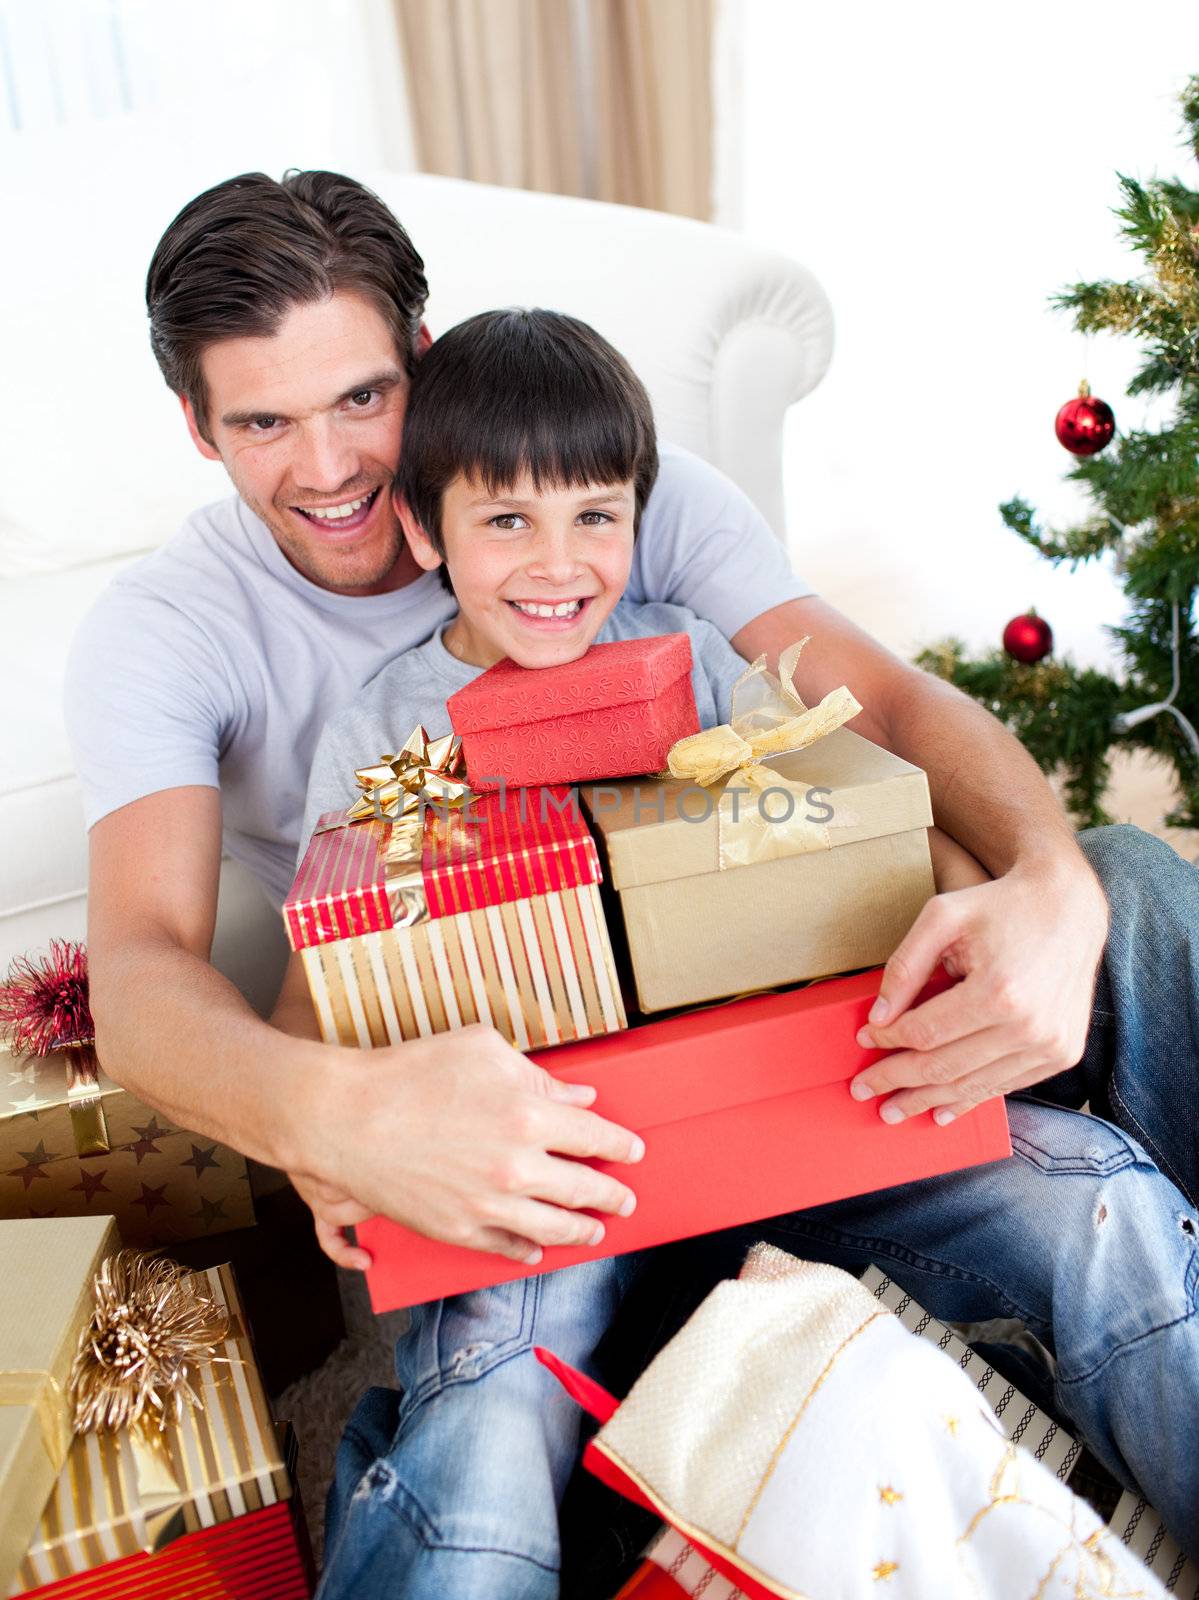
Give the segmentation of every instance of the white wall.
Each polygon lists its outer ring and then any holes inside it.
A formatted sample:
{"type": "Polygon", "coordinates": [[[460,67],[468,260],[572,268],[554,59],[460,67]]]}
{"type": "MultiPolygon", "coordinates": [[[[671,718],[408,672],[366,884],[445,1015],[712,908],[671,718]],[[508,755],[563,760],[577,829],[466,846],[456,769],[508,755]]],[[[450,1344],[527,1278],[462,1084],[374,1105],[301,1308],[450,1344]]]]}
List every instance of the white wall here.
{"type": "Polygon", "coordinates": [[[1005,620],[1031,603],[1052,622],[1060,650],[1096,663],[1111,654],[1100,625],[1121,616],[1119,587],[1102,567],[1054,571],[1001,524],[995,506],[1016,492],[1062,523],[1081,503],[1060,478],[1073,459],[1054,440],[1053,417],[1085,372],[1125,426],[1145,416],[1145,406],[1123,398],[1136,347],[1105,337],[1085,342],[1046,301],[1066,281],[1135,274],[1139,263],[1117,239],[1115,172],[1177,174],[1199,188],[1199,169],[1181,146],[1175,96],[1190,73],[1199,72],[1199,8],[1185,0],[1144,0],[1134,8],[1102,0],[1087,5],[1011,0],[994,7],[942,3],[818,5],[811,0],[740,0],[743,19],[742,219],[748,233],[793,253],[819,275],[834,301],[839,337],[830,376],[792,417],[787,446],[788,497],[795,564],[826,596],[901,653],[953,631],[978,648],[998,642],[1005,620]]]}

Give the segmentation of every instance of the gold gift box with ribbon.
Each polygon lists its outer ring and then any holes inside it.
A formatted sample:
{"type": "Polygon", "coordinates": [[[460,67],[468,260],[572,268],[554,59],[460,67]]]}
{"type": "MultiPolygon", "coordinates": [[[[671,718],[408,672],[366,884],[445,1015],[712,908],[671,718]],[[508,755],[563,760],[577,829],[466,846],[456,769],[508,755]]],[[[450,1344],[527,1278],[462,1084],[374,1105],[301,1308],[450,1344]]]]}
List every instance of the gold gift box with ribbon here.
{"type": "Polygon", "coordinates": [[[94,1066],[94,1054],[86,1047],[23,1059],[0,1049],[0,1217],[115,1216],[125,1244],[143,1246],[166,1244],[252,1225],[255,1220],[246,1161],[233,1150],[175,1126],[117,1085],[94,1066]]]}
{"type": "Polygon", "coordinates": [[[582,789],[594,831],[606,847],[608,880],[619,896],[639,1005],[645,1013],[698,1004],[735,994],[879,965],[896,948],[935,889],[927,833],[933,820],[926,776],[921,770],[843,726],[862,709],[846,687],[837,688],[809,710],[793,685],[803,639],[781,654],[777,678],[759,658],[734,685],[731,722],[679,741],[671,751],[669,775],[582,789]]]}
{"type": "Polygon", "coordinates": [[[8,1595],[40,1516],[70,1449],[72,1437],[70,1376],[80,1336],[90,1318],[94,1278],[103,1260],[120,1246],[112,1220],[94,1217],[0,1222],[0,1456],[0,1595],[8,1595]]]}
{"type": "MultiPolygon", "coordinates": [[[[132,1439],[128,1431],[76,1434],[56,1479],[51,1475],[41,1503],[20,1547],[15,1587],[0,1587],[0,1593],[16,1595],[139,1553],[160,1553],[177,1540],[289,1498],[292,1489],[280,1442],[254,1356],[231,1269],[224,1265],[196,1274],[199,1291],[228,1312],[228,1330],[213,1359],[200,1362],[188,1381],[200,1404],[183,1406],[181,1414],[167,1422],[148,1461],[143,1439],[132,1439]]],[[[91,1308],[92,1277],[88,1274],[84,1321],[91,1308]]],[[[19,1224],[0,1224],[0,1241],[8,1228],[19,1224]]],[[[70,1227],[80,1223],[56,1222],[51,1226],[70,1227]]]]}

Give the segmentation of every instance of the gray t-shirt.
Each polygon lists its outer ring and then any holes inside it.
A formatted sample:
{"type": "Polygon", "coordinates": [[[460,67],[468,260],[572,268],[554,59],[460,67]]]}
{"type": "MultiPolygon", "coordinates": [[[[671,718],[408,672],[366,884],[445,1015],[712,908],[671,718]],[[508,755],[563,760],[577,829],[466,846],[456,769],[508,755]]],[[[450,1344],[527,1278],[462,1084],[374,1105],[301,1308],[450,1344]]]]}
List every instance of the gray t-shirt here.
{"type": "MultiPolygon", "coordinates": [[[[119,573],[85,620],[72,643],[66,682],[66,723],[82,784],[87,825],[143,796],[183,785],[215,786],[221,790],[225,849],[251,869],[279,904],[292,879],[311,759],[321,730],[391,660],[431,637],[451,617],[455,602],[432,573],[393,593],[362,597],[330,594],[292,568],[267,528],[236,496],[196,512],[165,546],[119,573]]],[[[707,463],[681,449],[663,445],[660,474],[644,511],[627,596],[685,604],[729,637],[763,611],[812,589],[792,574],[785,550],[741,491],[707,463]]]]}
{"type": "MultiPolygon", "coordinates": [[[[321,814],[347,806],[359,792],[353,776],[357,768],[374,765],[382,754],[399,748],[419,723],[432,738],[451,731],[446,700],[479,676],[484,669],[461,662],[445,648],[440,628],[434,637],[392,661],[328,723],[319,740],[310,773],[298,861],[321,814]]],[[[731,686],[747,665],[718,630],[683,606],[661,603],[636,604],[625,598],[619,602],[598,633],[596,643],[687,632],[692,642],[692,682],[701,729],[729,720],[731,686]]]]}

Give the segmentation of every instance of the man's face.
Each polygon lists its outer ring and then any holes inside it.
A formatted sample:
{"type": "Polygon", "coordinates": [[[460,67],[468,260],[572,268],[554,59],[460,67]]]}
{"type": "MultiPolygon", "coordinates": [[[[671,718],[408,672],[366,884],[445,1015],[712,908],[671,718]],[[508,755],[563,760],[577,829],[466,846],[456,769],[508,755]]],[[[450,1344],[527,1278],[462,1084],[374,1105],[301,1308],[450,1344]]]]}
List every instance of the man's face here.
{"type": "Polygon", "coordinates": [[[398,460],[409,378],[390,331],[375,308],[359,295],[340,291],[324,302],[293,307],[274,335],[222,340],[206,348],[201,362],[209,394],[208,421],[213,445],[200,438],[189,404],[183,403],[194,441],[207,457],[222,460],[240,495],[269,528],[293,567],[324,589],[347,594],[379,593],[402,586],[416,574],[388,491],[398,460]]]}
{"type": "MultiPolygon", "coordinates": [[[[446,562],[460,609],[445,638],[450,649],[474,665],[488,666],[506,657],[532,669],[573,661],[584,654],[627,586],[633,553],[635,500],[633,483],[537,488],[528,475],[498,494],[489,494],[483,485],[462,476],[452,482],[443,494],[441,526],[446,562]]],[[[409,537],[417,562],[429,569],[441,560],[421,529],[408,519],[409,537]]]]}

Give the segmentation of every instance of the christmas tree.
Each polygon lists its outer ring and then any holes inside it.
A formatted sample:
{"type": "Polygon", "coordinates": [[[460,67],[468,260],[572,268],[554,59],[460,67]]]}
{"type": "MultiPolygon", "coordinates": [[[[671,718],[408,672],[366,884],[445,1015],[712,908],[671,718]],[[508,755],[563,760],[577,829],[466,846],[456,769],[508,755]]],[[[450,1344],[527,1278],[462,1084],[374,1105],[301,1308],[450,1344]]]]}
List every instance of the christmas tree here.
{"type": "MultiPolygon", "coordinates": [[[[1131,431],[1112,440],[1112,413],[1085,390],[1058,414],[1058,438],[1080,457],[1067,477],[1085,488],[1094,509],[1080,525],[1061,532],[1043,528],[1024,499],[1014,498],[999,508],[1005,523],[1050,562],[1077,566],[1112,551],[1128,604],[1123,625],[1108,629],[1118,643],[1122,678],[1046,655],[1050,634],[1036,616],[1012,620],[1003,649],[971,661],[961,640],[949,638],[919,653],[916,664],[952,682],[989,708],[1020,738],[1044,772],[1060,771],[1066,805],[1079,827],[1111,821],[1101,805],[1114,748],[1148,749],[1174,768],[1178,803],[1165,822],[1176,827],[1199,828],[1199,671],[1194,652],[1194,603],[1199,580],[1199,193],[1178,181],[1119,179],[1123,202],[1116,211],[1125,236],[1144,259],[1146,271],[1137,281],[1077,283],[1055,297],[1080,332],[1112,331],[1141,340],[1145,356],[1128,394],[1173,394],[1173,419],[1159,431],[1131,431]]],[[[1187,142],[1199,160],[1199,77],[1194,77],[1181,97],[1187,142]]]]}

